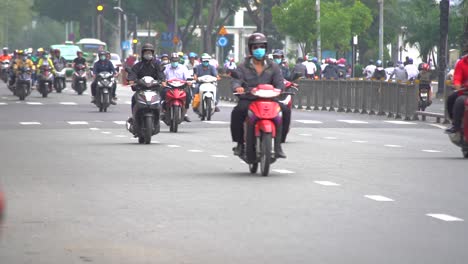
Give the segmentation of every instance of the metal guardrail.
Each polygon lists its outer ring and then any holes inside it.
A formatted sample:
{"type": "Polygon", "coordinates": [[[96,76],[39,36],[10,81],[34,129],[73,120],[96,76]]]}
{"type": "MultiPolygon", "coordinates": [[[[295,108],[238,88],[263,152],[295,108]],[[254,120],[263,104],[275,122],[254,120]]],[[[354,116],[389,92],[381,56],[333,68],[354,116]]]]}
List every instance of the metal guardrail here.
{"type": "MultiPolygon", "coordinates": [[[[361,80],[353,79],[351,80],[300,80],[299,85],[299,93],[294,97],[295,108],[310,110],[333,111],[351,113],[355,113],[384,116],[391,118],[407,120],[419,120],[417,112],[418,108],[418,84],[367,80],[361,80]]],[[[221,100],[236,101],[237,99],[232,93],[230,77],[224,77],[218,83],[218,90],[221,100]]]]}

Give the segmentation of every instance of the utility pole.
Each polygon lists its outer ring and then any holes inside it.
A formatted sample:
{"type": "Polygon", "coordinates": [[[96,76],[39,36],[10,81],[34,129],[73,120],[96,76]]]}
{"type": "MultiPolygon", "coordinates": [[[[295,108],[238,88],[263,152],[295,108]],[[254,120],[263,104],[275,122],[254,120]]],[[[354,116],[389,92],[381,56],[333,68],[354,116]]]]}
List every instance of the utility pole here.
{"type": "Polygon", "coordinates": [[[379,58],[382,62],[383,60],[383,42],[384,30],[383,26],[384,16],[384,0],[378,0],[379,6],[379,58]]]}
{"type": "Polygon", "coordinates": [[[320,0],[316,0],[317,21],[317,22],[317,57],[319,62],[321,63],[322,58],[321,55],[321,34],[320,17],[320,0]]]}
{"type": "MultiPolygon", "coordinates": [[[[174,20],[174,39],[178,39],[178,28],[177,24],[178,18],[178,0],[175,0],[174,9],[175,13],[174,20]]],[[[178,49],[178,42],[176,43],[172,43],[175,45],[175,49],[174,49],[177,53],[178,49]]]]}
{"type": "Polygon", "coordinates": [[[438,54],[438,64],[439,68],[438,75],[438,89],[437,94],[440,95],[444,94],[444,99],[446,98],[445,79],[445,75],[447,60],[447,44],[448,40],[449,20],[449,0],[441,0],[439,5],[440,9],[440,36],[438,54]]]}

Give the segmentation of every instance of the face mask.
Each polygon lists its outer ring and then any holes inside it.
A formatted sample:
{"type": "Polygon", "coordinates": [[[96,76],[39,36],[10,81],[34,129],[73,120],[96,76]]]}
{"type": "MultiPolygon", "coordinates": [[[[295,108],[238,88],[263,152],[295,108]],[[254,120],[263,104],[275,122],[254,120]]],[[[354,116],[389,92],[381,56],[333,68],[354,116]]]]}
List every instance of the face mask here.
{"type": "Polygon", "coordinates": [[[153,59],[153,55],[151,54],[145,54],[144,57],[145,60],[152,60],[153,59]]]}
{"type": "Polygon", "coordinates": [[[178,62],[171,62],[171,67],[176,68],[178,67],[178,62]]]}
{"type": "Polygon", "coordinates": [[[259,48],[254,50],[253,51],[253,56],[258,60],[262,60],[265,55],[266,51],[267,50],[263,48],[259,48]]]}
{"type": "Polygon", "coordinates": [[[167,60],[162,60],[163,65],[164,64],[168,64],[169,62],[169,60],[165,59],[167,60]]]}
{"type": "Polygon", "coordinates": [[[275,58],[274,61],[278,64],[280,64],[282,60],[279,58],[275,58]]]}
{"type": "Polygon", "coordinates": [[[202,62],[202,65],[206,67],[209,66],[209,62],[202,62]]]}
{"type": "Polygon", "coordinates": [[[102,61],[106,59],[106,56],[100,56],[100,60],[102,61]]]}

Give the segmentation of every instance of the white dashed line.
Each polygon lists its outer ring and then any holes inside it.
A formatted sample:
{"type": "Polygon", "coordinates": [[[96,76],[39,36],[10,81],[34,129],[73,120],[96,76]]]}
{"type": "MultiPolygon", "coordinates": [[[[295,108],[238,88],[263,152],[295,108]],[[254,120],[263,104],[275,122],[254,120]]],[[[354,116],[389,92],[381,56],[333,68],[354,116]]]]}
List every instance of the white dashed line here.
{"type": "Polygon", "coordinates": [[[323,122],[315,120],[296,120],[294,121],[299,122],[305,124],[323,124],[323,122]]]}
{"type": "Polygon", "coordinates": [[[40,102],[26,102],[26,104],[31,105],[44,105],[40,102]]]}
{"type": "Polygon", "coordinates": [[[1,102],[0,101],[0,105],[9,105],[7,103],[1,102]]]}
{"type": "Polygon", "coordinates": [[[337,120],[338,122],[342,122],[350,124],[369,124],[369,122],[356,120],[337,120]]]}
{"type": "Polygon", "coordinates": [[[73,102],[60,102],[61,105],[77,105],[77,103],[73,102]]]}
{"type": "Polygon", "coordinates": [[[293,174],[294,172],[289,170],[281,169],[275,169],[272,171],[277,172],[281,174],[293,174]]]}
{"type": "Polygon", "coordinates": [[[167,145],[167,147],[174,148],[178,148],[182,146],[177,145],[167,145]]]}
{"type": "Polygon", "coordinates": [[[386,202],[395,201],[392,199],[384,196],[378,195],[364,195],[364,197],[365,197],[372,200],[382,202],[386,202]]]}
{"type": "Polygon", "coordinates": [[[8,97],[2,97],[2,99],[8,99],[8,97]]]}
{"type": "Polygon", "coordinates": [[[21,125],[41,125],[41,123],[39,122],[20,122],[21,125]]]}
{"type": "Polygon", "coordinates": [[[330,181],[313,181],[317,184],[325,186],[339,186],[341,185],[330,181]]]}
{"type": "Polygon", "coordinates": [[[338,138],[334,137],[325,137],[323,139],[331,140],[335,140],[338,138]]]}
{"type": "Polygon", "coordinates": [[[120,138],[124,138],[128,136],[123,135],[115,135],[115,137],[120,138]]]}
{"type": "Polygon", "coordinates": [[[452,216],[445,214],[426,214],[426,215],[440,220],[447,221],[464,221],[463,219],[452,216]]]}
{"type": "Polygon", "coordinates": [[[111,134],[111,132],[106,131],[104,131],[100,133],[104,134],[111,134]]]}
{"type": "Polygon", "coordinates": [[[218,158],[226,158],[229,156],[223,155],[211,155],[211,157],[218,158]]]}
{"type": "Polygon", "coordinates": [[[229,124],[229,122],[225,121],[202,121],[202,122],[210,124],[229,124]]]}
{"type": "Polygon", "coordinates": [[[192,150],[188,150],[188,152],[199,153],[203,152],[203,150],[193,149],[192,150]]]}
{"type": "Polygon", "coordinates": [[[416,123],[404,121],[384,121],[384,122],[393,124],[406,125],[416,125],[416,123]]]}
{"type": "Polygon", "coordinates": [[[131,101],[125,101],[124,104],[131,105],[131,101]]]}
{"type": "Polygon", "coordinates": [[[402,146],[400,145],[396,145],[388,144],[383,146],[386,146],[384,147],[397,148],[402,148],[402,146]]]}
{"type": "Polygon", "coordinates": [[[298,134],[301,136],[311,136],[311,134],[298,134]]]}
{"type": "Polygon", "coordinates": [[[367,143],[369,141],[357,140],[353,140],[352,143],[361,143],[362,144],[363,143],[367,143]]]}
{"type": "Polygon", "coordinates": [[[439,153],[443,151],[436,150],[424,149],[426,150],[422,150],[422,152],[433,153],[439,153]]]}
{"type": "Polygon", "coordinates": [[[88,128],[93,131],[97,131],[101,129],[97,128],[93,127],[94,128],[88,128]]]}
{"type": "Polygon", "coordinates": [[[68,121],[67,123],[71,125],[88,125],[89,123],[85,121],[68,121]]]}
{"type": "Polygon", "coordinates": [[[447,127],[442,125],[436,124],[428,124],[431,126],[442,129],[447,129],[447,127]]]}
{"type": "Polygon", "coordinates": [[[112,122],[118,125],[126,125],[126,121],[114,121],[112,122]]]}

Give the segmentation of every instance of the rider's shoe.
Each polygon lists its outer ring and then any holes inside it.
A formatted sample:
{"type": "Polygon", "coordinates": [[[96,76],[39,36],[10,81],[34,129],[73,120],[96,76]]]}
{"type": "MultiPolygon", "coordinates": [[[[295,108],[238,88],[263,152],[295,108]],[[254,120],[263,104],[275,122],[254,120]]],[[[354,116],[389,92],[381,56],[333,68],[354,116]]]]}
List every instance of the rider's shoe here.
{"type": "Polygon", "coordinates": [[[241,156],[243,154],[244,150],[244,145],[240,143],[236,143],[238,144],[234,147],[233,148],[234,155],[239,156],[241,156]]]}

